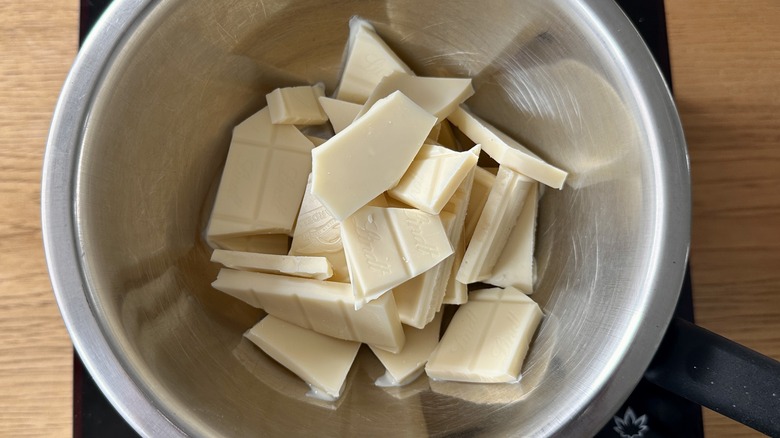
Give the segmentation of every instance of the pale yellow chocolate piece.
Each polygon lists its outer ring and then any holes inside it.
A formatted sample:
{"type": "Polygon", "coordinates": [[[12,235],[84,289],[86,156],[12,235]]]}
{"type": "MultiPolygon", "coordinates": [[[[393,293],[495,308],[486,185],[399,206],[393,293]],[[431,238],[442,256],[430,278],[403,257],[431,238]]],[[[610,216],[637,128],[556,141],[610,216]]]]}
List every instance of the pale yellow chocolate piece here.
{"type": "Polygon", "coordinates": [[[492,173],[488,170],[481,168],[477,168],[476,171],[473,185],[468,207],[465,224],[466,245],[470,242],[479,219],[481,215],[491,189],[495,181],[495,173],[492,173]]]}
{"type": "Polygon", "coordinates": [[[503,290],[497,288],[472,292],[468,302],[460,307],[450,323],[439,344],[431,355],[426,366],[426,373],[433,379],[450,380],[466,382],[512,382],[517,381],[532,338],[542,318],[542,313],[538,305],[521,292],[511,288],[503,290]]]}
{"type": "Polygon", "coordinates": [[[331,265],[326,258],[322,257],[276,255],[224,250],[217,249],[212,252],[211,261],[219,263],[228,268],[240,270],[278,274],[321,280],[329,279],[333,274],[331,265]]]}
{"type": "Polygon", "coordinates": [[[394,72],[382,78],[370,95],[357,117],[361,117],[379,100],[386,97],[394,92],[399,91],[408,97],[425,110],[437,117],[437,123],[442,121],[454,111],[464,101],[474,94],[470,78],[452,78],[422,77],[400,72],[394,72]]]}
{"type": "Polygon", "coordinates": [[[362,108],[361,105],[353,103],[325,97],[319,97],[319,103],[327,115],[335,133],[339,133],[352,123],[362,108]]]}
{"type": "Polygon", "coordinates": [[[212,286],[217,289],[281,319],[335,338],[368,343],[375,347],[398,353],[404,345],[404,335],[392,293],[387,293],[356,311],[351,285],[344,283],[333,282],[254,272],[240,271],[223,268],[212,286]]]}
{"type": "Polygon", "coordinates": [[[333,276],[328,280],[340,282],[349,282],[349,273],[341,239],[341,224],[331,216],[329,212],[311,192],[311,175],[301,204],[289,254],[296,256],[325,256],[331,264],[333,269],[333,276]]]}
{"type": "Polygon", "coordinates": [[[233,135],[207,231],[207,236],[210,241],[231,237],[256,234],[288,234],[292,232],[293,226],[304,191],[308,174],[311,170],[311,151],[314,146],[298,129],[290,125],[273,125],[266,107],[234,128],[233,135]]]}
{"type": "Polygon", "coordinates": [[[488,279],[491,275],[492,270],[505,246],[529,192],[533,186],[533,180],[501,166],[477,224],[471,240],[468,245],[456,279],[462,283],[468,284],[488,279]]]}
{"type": "MultiPolygon", "coordinates": [[[[439,308],[446,290],[447,278],[451,271],[451,265],[446,259],[432,268],[394,287],[393,292],[401,321],[407,325],[420,329],[429,324],[439,308]]],[[[452,235],[456,217],[454,213],[442,212],[439,216],[448,236],[452,235]]]]}
{"type": "Polygon", "coordinates": [[[484,282],[501,287],[513,287],[527,294],[533,293],[534,272],[533,259],[535,236],[535,230],[538,200],[537,193],[538,183],[534,183],[525,202],[517,221],[497,262],[492,271],[492,275],[484,282]]]}
{"type": "Polygon", "coordinates": [[[379,101],[362,117],[323,144],[312,151],[312,192],[336,219],[342,221],[380,194],[393,187],[398,183],[420,149],[427,135],[435,123],[435,117],[429,114],[400,92],[396,92],[379,101]]]}
{"type": "Polygon", "coordinates": [[[481,145],[484,151],[501,165],[534,179],[553,188],[561,189],[568,175],[566,172],[547,163],[525,147],[499,130],[462,107],[459,107],[447,118],[473,141],[481,145]]]}
{"type": "Polygon", "coordinates": [[[457,152],[448,149],[442,146],[425,144],[420,150],[415,158],[398,184],[388,191],[388,195],[422,211],[432,214],[438,214],[450,199],[467,175],[476,165],[480,147],[476,146],[471,151],[457,152]]]}
{"type": "Polygon", "coordinates": [[[313,86],[303,86],[278,88],[266,95],[272,123],[279,124],[315,125],[327,122],[328,118],[318,102],[318,98],[324,95],[324,84],[318,84],[313,86]]]}
{"type": "Polygon", "coordinates": [[[368,302],[382,296],[385,292],[430,269],[454,252],[438,215],[432,215],[412,209],[385,208],[366,206],[355,213],[342,223],[342,240],[349,268],[356,308],[360,308],[368,302]]]}
{"type": "Polygon", "coordinates": [[[466,303],[468,300],[468,289],[467,285],[457,281],[456,276],[464,255],[466,247],[466,234],[462,234],[458,244],[455,250],[454,259],[450,272],[443,301],[444,304],[453,304],[458,305],[466,303]]]}
{"type": "Polygon", "coordinates": [[[243,335],[255,344],[271,357],[305,381],[311,386],[321,390],[331,397],[336,398],[340,397],[348,373],[360,347],[360,343],[333,338],[295,325],[268,315],[243,335]]]}
{"type": "Polygon", "coordinates": [[[281,255],[287,254],[289,249],[289,236],[286,234],[260,234],[256,235],[252,235],[224,238],[216,238],[211,241],[219,248],[228,250],[281,255]]]}
{"type": "Polygon", "coordinates": [[[349,22],[350,32],[347,50],[347,54],[340,81],[335,97],[342,100],[363,104],[383,77],[394,72],[402,72],[413,74],[411,70],[387,45],[376,33],[372,25],[366,21],[354,16],[349,22]]]}
{"type": "Polygon", "coordinates": [[[434,319],[422,329],[404,326],[404,331],[406,342],[401,352],[394,354],[383,350],[371,348],[373,352],[386,368],[386,375],[376,381],[383,386],[401,386],[411,383],[422,373],[427,360],[438,343],[442,316],[439,312],[434,319]]]}

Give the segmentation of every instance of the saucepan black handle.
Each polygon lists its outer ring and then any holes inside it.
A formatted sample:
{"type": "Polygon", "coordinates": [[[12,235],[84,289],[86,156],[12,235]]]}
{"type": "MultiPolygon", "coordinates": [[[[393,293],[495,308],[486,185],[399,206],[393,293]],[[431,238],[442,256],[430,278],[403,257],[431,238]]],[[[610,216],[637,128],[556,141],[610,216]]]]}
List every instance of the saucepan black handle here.
{"type": "Polygon", "coordinates": [[[645,375],[647,380],[667,390],[731,418],[770,436],[780,437],[780,362],[752,350],[677,317],[672,320],[662,343],[645,375]]]}

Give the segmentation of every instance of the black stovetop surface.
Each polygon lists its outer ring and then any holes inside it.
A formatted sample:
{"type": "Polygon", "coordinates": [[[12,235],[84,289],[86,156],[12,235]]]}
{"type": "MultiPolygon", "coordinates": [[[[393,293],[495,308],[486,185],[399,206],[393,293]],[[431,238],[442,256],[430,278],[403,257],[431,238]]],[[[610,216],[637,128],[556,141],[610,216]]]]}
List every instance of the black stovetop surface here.
{"type": "MultiPolygon", "coordinates": [[[[684,437],[703,437],[702,414],[701,407],[664,390],[643,379],[629,398],[596,436],[607,438],[684,437]]],[[[95,438],[102,437],[127,438],[139,436],[116,411],[98,388],[74,351],[74,438],[95,438]]],[[[671,79],[664,7],[663,0],[616,0],[636,26],[652,52],[670,87],[671,79]]],[[[80,42],[84,39],[111,0],[81,0],[80,42]]],[[[687,273],[675,315],[693,321],[693,314],[690,277],[687,273]]]]}

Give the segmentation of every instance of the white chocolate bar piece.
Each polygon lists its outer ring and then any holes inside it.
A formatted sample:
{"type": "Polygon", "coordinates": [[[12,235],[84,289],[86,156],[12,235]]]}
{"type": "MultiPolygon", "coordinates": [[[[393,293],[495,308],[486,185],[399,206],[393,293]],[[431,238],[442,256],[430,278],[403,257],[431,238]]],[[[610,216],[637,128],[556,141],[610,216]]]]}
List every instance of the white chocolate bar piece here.
{"type": "Polygon", "coordinates": [[[465,223],[465,229],[466,245],[470,242],[479,219],[481,215],[491,189],[495,181],[495,174],[481,167],[476,169],[475,175],[468,207],[465,223]]]}
{"type": "Polygon", "coordinates": [[[283,255],[288,253],[289,245],[289,236],[286,234],[260,234],[256,235],[252,235],[224,238],[216,238],[212,239],[214,245],[221,249],[236,251],[240,251],[267,254],[274,254],[283,255]]]}
{"type": "Polygon", "coordinates": [[[454,316],[440,342],[430,357],[425,369],[428,376],[435,379],[469,382],[512,382],[517,381],[532,338],[542,318],[542,313],[538,305],[521,292],[510,288],[504,290],[496,289],[472,292],[468,302],[460,307],[454,316]]]}
{"type": "Polygon", "coordinates": [[[269,315],[246,332],[244,336],[259,347],[272,358],[301,378],[311,386],[324,391],[329,397],[338,398],[341,394],[349,371],[360,347],[360,343],[333,338],[295,325],[269,315]]]}
{"type": "Polygon", "coordinates": [[[325,257],[294,256],[265,254],[217,249],[212,252],[211,261],[219,263],[228,268],[240,270],[278,274],[321,280],[329,279],[333,274],[331,265],[325,257]]]}
{"type": "Polygon", "coordinates": [[[534,179],[553,188],[561,189],[568,175],[566,172],[547,163],[525,147],[499,130],[462,107],[459,107],[447,118],[475,143],[481,144],[483,150],[501,165],[534,179]]]}
{"type": "Polygon", "coordinates": [[[386,368],[386,376],[377,380],[386,383],[392,383],[396,386],[402,386],[412,382],[421,374],[430,355],[438,343],[439,339],[442,316],[439,312],[434,319],[422,329],[404,326],[404,331],[406,342],[401,352],[394,354],[383,350],[371,348],[373,352],[386,368]]]}
{"type": "Polygon", "coordinates": [[[514,171],[501,166],[499,170],[475,229],[471,241],[468,245],[456,278],[459,282],[467,284],[488,279],[497,260],[504,248],[534,181],[514,171]]]}
{"type": "Polygon", "coordinates": [[[324,86],[322,83],[312,86],[302,86],[278,88],[266,95],[272,123],[279,124],[315,125],[327,122],[328,118],[318,102],[318,97],[324,96],[324,86]]]}
{"type": "Polygon", "coordinates": [[[429,114],[400,92],[396,92],[377,102],[369,112],[322,145],[312,151],[312,192],[338,221],[342,221],[376,197],[397,184],[415,157],[435,122],[435,117],[429,114]]]}
{"type": "Polygon", "coordinates": [[[272,125],[269,111],[266,107],[234,128],[232,139],[208,227],[207,236],[209,240],[255,234],[288,234],[292,232],[293,226],[303,194],[307,176],[311,169],[311,151],[314,146],[298,129],[290,125],[272,125]]]}
{"type": "Polygon", "coordinates": [[[432,214],[439,214],[444,206],[450,199],[467,175],[477,164],[479,148],[475,147],[472,151],[458,152],[450,150],[443,146],[424,144],[404,175],[396,186],[388,191],[388,195],[422,211],[432,214]]]}
{"type": "Polygon", "coordinates": [[[349,269],[353,290],[356,309],[379,297],[392,288],[430,269],[450,255],[453,251],[439,216],[429,214],[412,209],[385,208],[366,206],[355,213],[342,223],[342,239],[349,269]]]}
{"type": "Polygon", "coordinates": [[[341,239],[341,224],[332,217],[328,211],[311,192],[311,175],[310,175],[300,209],[289,253],[295,256],[325,256],[331,264],[333,269],[333,276],[328,280],[340,282],[349,282],[349,273],[341,239]]]}
{"type": "Polygon", "coordinates": [[[398,353],[403,346],[405,339],[392,293],[387,293],[356,311],[351,286],[345,283],[332,282],[253,272],[241,271],[222,268],[212,286],[217,289],[281,319],[305,328],[336,338],[367,343],[379,348],[398,353]]]}
{"type": "Polygon", "coordinates": [[[497,262],[492,271],[491,277],[485,280],[486,283],[502,287],[513,287],[527,294],[533,294],[534,273],[533,258],[535,238],[535,230],[538,200],[537,194],[538,183],[534,183],[528,195],[517,221],[497,262]]]}
{"type": "MultiPolygon", "coordinates": [[[[446,290],[447,279],[451,270],[451,265],[446,259],[432,268],[394,287],[393,292],[401,321],[405,324],[418,329],[424,328],[431,320],[439,309],[441,303],[446,290]]],[[[452,235],[456,217],[454,213],[442,212],[439,216],[448,236],[452,235]]]]}
{"type": "Polygon", "coordinates": [[[443,301],[443,304],[453,304],[458,305],[466,303],[468,300],[468,288],[466,284],[457,281],[456,276],[464,255],[466,247],[466,237],[463,233],[455,250],[454,261],[450,271],[443,301]]]}
{"type": "Polygon", "coordinates": [[[326,97],[319,97],[319,103],[327,115],[335,133],[339,133],[353,122],[362,108],[361,105],[345,101],[343,101],[326,97]]]}
{"type": "Polygon", "coordinates": [[[349,22],[350,32],[345,63],[343,69],[339,86],[335,94],[336,98],[356,103],[363,104],[383,77],[394,72],[402,72],[413,74],[411,70],[387,45],[376,33],[372,25],[366,21],[354,16],[349,22]]]}
{"type": "Polygon", "coordinates": [[[437,117],[437,123],[442,121],[454,111],[462,103],[474,94],[470,78],[453,78],[421,77],[401,72],[394,72],[382,78],[365,103],[357,117],[360,117],[368,111],[374,103],[396,91],[400,91],[425,110],[437,117]]]}

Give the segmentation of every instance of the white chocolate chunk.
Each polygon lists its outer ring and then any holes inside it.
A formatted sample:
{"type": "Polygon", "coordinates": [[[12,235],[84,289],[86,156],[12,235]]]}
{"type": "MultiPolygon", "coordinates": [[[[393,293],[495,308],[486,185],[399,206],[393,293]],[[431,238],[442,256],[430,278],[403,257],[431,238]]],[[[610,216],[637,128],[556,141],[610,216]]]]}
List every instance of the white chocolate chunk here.
{"type": "MultiPolygon", "coordinates": [[[[451,265],[446,259],[434,267],[394,287],[393,292],[401,321],[407,325],[420,329],[429,324],[439,308],[446,290],[446,278],[451,270],[451,265]]],[[[452,234],[455,223],[455,214],[443,211],[439,216],[448,236],[452,234]]]]}
{"type": "Polygon", "coordinates": [[[472,151],[456,152],[442,146],[425,144],[420,150],[397,186],[387,191],[389,195],[405,203],[422,211],[432,214],[438,214],[449,200],[467,175],[476,165],[480,147],[475,147],[472,151]]]}
{"type": "Polygon", "coordinates": [[[322,145],[312,151],[312,192],[338,221],[342,221],[380,194],[396,185],[411,163],[435,123],[435,117],[429,114],[400,92],[396,92],[377,102],[369,112],[322,145]]]}
{"type": "Polygon", "coordinates": [[[473,291],[468,302],[458,309],[436,349],[432,354],[426,367],[426,372],[430,378],[437,379],[470,382],[512,382],[517,381],[532,338],[542,318],[542,313],[538,305],[521,292],[513,289],[499,290],[473,291]]]}
{"type": "Polygon", "coordinates": [[[412,382],[419,376],[432,352],[438,343],[442,316],[440,312],[428,325],[421,329],[404,326],[404,331],[406,342],[401,352],[394,354],[383,350],[371,348],[373,352],[386,368],[386,374],[380,383],[391,383],[395,386],[402,386],[412,382]]]}
{"type": "Polygon", "coordinates": [[[342,240],[349,268],[356,309],[383,295],[387,291],[435,266],[453,252],[441,220],[438,216],[411,209],[384,208],[365,206],[342,223],[342,240]]]}
{"type": "Polygon", "coordinates": [[[217,249],[212,253],[211,261],[219,263],[228,268],[240,270],[279,274],[322,280],[330,278],[333,274],[331,265],[325,257],[292,256],[252,253],[251,252],[231,251],[217,249]]]}
{"type": "Polygon", "coordinates": [[[387,293],[356,311],[351,286],[345,283],[332,282],[261,273],[234,270],[222,268],[212,286],[217,289],[281,319],[297,325],[335,338],[368,343],[375,347],[398,353],[403,346],[405,339],[392,293],[387,293]]]}
{"type": "Polygon", "coordinates": [[[303,194],[307,176],[311,169],[311,151],[314,145],[292,125],[273,125],[266,107],[234,128],[233,135],[207,231],[208,240],[254,234],[288,234],[292,232],[293,226],[303,194]]]}
{"type": "Polygon", "coordinates": [[[513,287],[527,294],[533,293],[533,261],[535,230],[538,200],[537,193],[538,183],[534,183],[528,195],[517,221],[497,262],[492,271],[491,277],[485,280],[486,283],[503,287],[513,287]]]}
{"type": "Polygon", "coordinates": [[[466,234],[462,234],[454,255],[454,262],[450,271],[449,280],[448,280],[443,301],[444,304],[453,304],[458,305],[466,303],[468,300],[468,289],[466,284],[457,281],[456,276],[464,255],[466,247],[466,234]]]}
{"type": "Polygon", "coordinates": [[[495,181],[495,174],[483,168],[477,168],[476,171],[473,185],[468,207],[465,224],[466,245],[470,242],[479,219],[481,215],[491,189],[495,181]]]}
{"type": "Polygon", "coordinates": [[[387,45],[376,33],[372,25],[366,21],[354,16],[349,22],[350,32],[346,58],[338,88],[335,95],[337,99],[363,104],[382,78],[393,72],[404,72],[412,75],[411,70],[387,45]]]}
{"type": "Polygon", "coordinates": [[[211,241],[219,248],[228,250],[249,252],[267,254],[274,254],[283,255],[288,253],[289,243],[289,236],[286,234],[261,234],[257,235],[253,235],[225,238],[216,238],[211,241]]]}
{"type": "Polygon", "coordinates": [[[483,150],[501,165],[523,174],[553,188],[561,189],[568,175],[566,172],[547,163],[525,147],[499,130],[461,106],[449,116],[448,120],[456,126],[468,137],[476,143],[481,144],[483,150]]]}
{"type": "Polygon", "coordinates": [[[312,386],[322,390],[331,397],[338,398],[341,394],[349,371],[360,347],[360,343],[333,338],[295,325],[268,315],[243,335],[255,344],[271,357],[312,386]]]}
{"type": "Polygon", "coordinates": [[[357,117],[360,117],[368,111],[374,103],[396,91],[400,91],[425,110],[437,117],[437,123],[442,121],[454,111],[464,101],[474,94],[470,78],[453,78],[421,77],[401,72],[394,72],[383,78],[372,92],[357,117]]]}
{"type": "Polygon", "coordinates": [[[353,103],[325,97],[319,97],[319,103],[327,115],[335,133],[339,133],[352,123],[362,108],[361,105],[353,103]]]}
{"type": "Polygon", "coordinates": [[[341,224],[331,216],[329,212],[311,192],[311,175],[306,187],[290,249],[289,254],[296,256],[325,256],[331,264],[333,269],[333,275],[329,281],[349,282],[349,273],[341,239],[341,224]]]}
{"type": "Polygon", "coordinates": [[[303,86],[279,88],[266,95],[272,123],[279,124],[316,125],[327,122],[328,118],[318,102],[318,98],[324,95],[324,84],[318,84],[314,86],[303,86]]]}
{"type": "Polygon", "coordinates": [[[472,239],[467,248],[456,278],[460,282],[466,284],[484,280],[491,276],[492,270],[505,246],[508,238],[515,224],[529,192],[533,186],[534,181],[509,169],[501,166],[499,170],[475,229],[472,239]]]}

